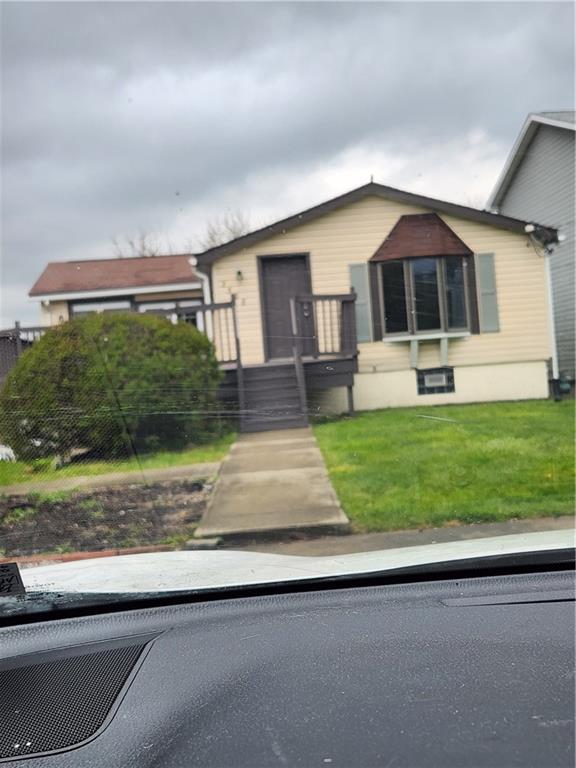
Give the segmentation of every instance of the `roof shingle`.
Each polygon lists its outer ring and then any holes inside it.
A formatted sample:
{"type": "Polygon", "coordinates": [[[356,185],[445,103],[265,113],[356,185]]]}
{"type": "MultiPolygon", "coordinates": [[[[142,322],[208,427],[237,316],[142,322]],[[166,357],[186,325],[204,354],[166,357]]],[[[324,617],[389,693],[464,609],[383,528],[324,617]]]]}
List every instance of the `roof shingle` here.
{"type": "Polygon", "coordinates": [[[199,282],[199,278],[190,264],[191,254],[178,255],[87,260],[49,263],[30,291],[29,296],[38,296],[54,294],[129,289],[199,282]]]}

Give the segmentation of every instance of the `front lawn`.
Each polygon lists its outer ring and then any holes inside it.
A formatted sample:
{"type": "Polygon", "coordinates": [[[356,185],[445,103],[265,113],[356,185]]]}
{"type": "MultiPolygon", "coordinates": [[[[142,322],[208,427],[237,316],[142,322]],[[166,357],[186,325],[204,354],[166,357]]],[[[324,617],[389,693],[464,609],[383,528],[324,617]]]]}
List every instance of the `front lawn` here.
{"type": "Polygon", "coordinates": [[[140,456],[137,460],[133,458],[119,461],[80,461],[66,465],[59,469],[53,469],[51,459],[38,460],[30,463],[20,462],[0,462],[0,486],[5,486],[22,483],[40,482],[57,480],[65,477],[97,475],[113,472],[126,472],[201,463],[218,461],[225,456],[235,437],[233,432],[206,444],[181,451],[164,451],[140,456]]]}
{"type": "Polygon", "coordinates": [[[441,526],[448,524],[492,522],[515,518],[572,514],[574,510],[574,402],[527,401],[521,402],[408,408],[368,412],[315,427],[315,433],[341,504],[357,530],[372,531],[441,526]]]}

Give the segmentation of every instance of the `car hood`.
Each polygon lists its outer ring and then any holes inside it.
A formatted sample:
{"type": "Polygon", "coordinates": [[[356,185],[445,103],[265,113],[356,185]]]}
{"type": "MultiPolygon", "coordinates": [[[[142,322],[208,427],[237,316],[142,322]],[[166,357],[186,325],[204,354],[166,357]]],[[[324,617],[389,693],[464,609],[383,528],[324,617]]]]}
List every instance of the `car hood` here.
{"type": "Polygon", "coordinates": [[[245,551],[183,551],[117,556],[28,568],[21,572],[27,592],[55,592],[71,594],[103,594],[150,593],[212,589],[390,571],[413,567],[424,567],[439,563],[446,563],[498,556],[572,549],[575,543],[573,530],[522,534],[352,554],[339,556],[317,557],[292,556],[245,551]]]}

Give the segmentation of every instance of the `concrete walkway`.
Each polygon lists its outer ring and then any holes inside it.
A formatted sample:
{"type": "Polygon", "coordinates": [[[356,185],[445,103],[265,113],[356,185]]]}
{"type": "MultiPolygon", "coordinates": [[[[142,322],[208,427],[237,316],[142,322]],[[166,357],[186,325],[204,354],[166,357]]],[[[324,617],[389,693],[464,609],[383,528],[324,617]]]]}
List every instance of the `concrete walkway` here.
{"type": "Polygon", "coordinates": [[[221,462],[211,462],[191,465],[172,466],[163,468],[149,469],[145,468],[140,471],[117,472],[86,476],[65,476],[65,468],[61,470],[64,476],[53,481],[23,483],[7,486],[0,486],[0,495],[27,495],[34,492],[40,492],[45,493],[72,490],[79,488],[85,489],[92,488],[104,488],[121,485],[134,484],[148,484],[156,482],[167,482],[173,480],[188,480],[193,481],[213,477],[217,473],[221,462]]]}
{"type": "Polygon", "coordinates": [[[342,510],[330,480],[311,428],[300,428],[242,435],[231,448],[228,456],[224,459],[212,498],[201,522],[195,532],[196,538],[244,536],[253,532],[266,533],[306,530],[329,531],[344,530],[349,522],[342,510]]]}

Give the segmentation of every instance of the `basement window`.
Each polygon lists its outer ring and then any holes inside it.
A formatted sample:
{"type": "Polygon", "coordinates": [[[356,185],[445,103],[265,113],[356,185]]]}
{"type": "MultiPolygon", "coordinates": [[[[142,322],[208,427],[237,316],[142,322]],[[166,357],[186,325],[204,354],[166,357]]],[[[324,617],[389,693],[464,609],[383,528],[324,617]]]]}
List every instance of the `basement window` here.
{"type": "Polygon", "coordinates": [[[454,377],[454,369],[450,367],[427,369],[417,371],[417,383],[419,395],[451,392],[455,392],[454,377]]]}

